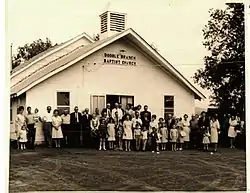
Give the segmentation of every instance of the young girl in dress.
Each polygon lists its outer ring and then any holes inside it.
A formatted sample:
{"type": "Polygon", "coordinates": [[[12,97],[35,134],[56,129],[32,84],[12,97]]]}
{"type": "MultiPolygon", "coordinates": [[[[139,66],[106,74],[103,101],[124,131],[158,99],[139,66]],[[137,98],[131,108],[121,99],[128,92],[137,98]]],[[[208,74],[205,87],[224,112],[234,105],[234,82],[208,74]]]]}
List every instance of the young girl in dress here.
{"type": "Polygon", "coordinates": [[[170,136],[172,147],[172,151],[176,151],[177,149],[176,150],[176,145],[178,137],[178,130],[176,129],[176,125],[174,124],[172,128],[170,130],[170,136]]]}
{"type": "Polygon", "coordinates": [[[143,146],[142,150],[145,151],[146,149],[147,142],[148,138],[148,130],[146,126],[143,126],[142,135],[142,140],[143,146]]]}
{"type": "Polygon", "coordinates": [[[210,135],[208,127],[203,135],[203,141],[204,147],[204,151],[208,151],[208,146],[210,143],[210,138],[209,140],[210,135]]]}
{"type": "Polygon", "coordinates": [[[106,141],[107,131],[107,126],[106,122],[104,118],[103,117],[100,121],[100,124],[98,130],[99,137],[100,141],[99,150],[100,150],[104,149],[102,150],[106,151],[105,145],[106,141]]]}
{"type": "Polygon", "coordinates": [[[111,116],[111,118],[109,118],[109,122],[107,126],[108,137],[109,147],[110,150],[114,150],[115,134],[115,125],[114,120],[111,116]]]}
{"type": "Polygon", "coordinates": [[[56,111],[55,109],[53,113],[54,115],[52,117],[52,139],[54,139],[56,147],[56,148],[60,148],[60,141],[63,137],[61,126],[62,122],[62,118],[59,116],[59,112],[56,108],[56,111]]]}
{"type": "Polygon", "coordinates": [[[18,109],[18,113],[15,121],[15,132],[17,137],[17,141],[18,149],[24,150],[26,149],[27,135],[27,128],[25,118],[24,114],[23,116],[24,109],[23,105],[22,107],[21,105],[18,109]]]}
{"type": "Polygon", "coordinates": [[[140,125],[141,124],[137,123],[135,128],[134,131],[134,137],[136,144],[136,150],[139,151],[140,150],[141,142],[142,133],[141,130],[140,125]]]}
{"type": "Polygon", "coordinates": [[[161,146],[162,144],[161,148],[162,146],[162,151],[166,151],[167,149],[166,150],[168,139],[168,131],[167,126],[166,128],[164,124],[160,122],[159,125],[159,127],[161,135],[161,146]]]}
{"type": "Polygon", "coordinates": [[[184,138],[186,134],[185,133],[183,129],[183,126],[181,121],[179,120],[181,119],[177,119],[177,122],[176,127],[178,131],[178,139],[179,147],[176,149],[182,151],[183,146],[184,142],[184,138]]]}
{"type": "Polygon", "coordinates": [[[125,151],[131,151],[130,144],[131,140],[133,140],[132,125],[131,117],[130,115],[126,115],[126,118],[124,122],[123,121],[123,125],[124,131],[123,138],[125,142],[125,151]]]}
{"type": "Polygon", "coordinates": [[[117,128],[117,134],[118,142],[119,150],[122,151],[123,151],[123,135],[124,131],[123,124],[122,120],[119,120],[119,122],[116,128],[117,128]]]}

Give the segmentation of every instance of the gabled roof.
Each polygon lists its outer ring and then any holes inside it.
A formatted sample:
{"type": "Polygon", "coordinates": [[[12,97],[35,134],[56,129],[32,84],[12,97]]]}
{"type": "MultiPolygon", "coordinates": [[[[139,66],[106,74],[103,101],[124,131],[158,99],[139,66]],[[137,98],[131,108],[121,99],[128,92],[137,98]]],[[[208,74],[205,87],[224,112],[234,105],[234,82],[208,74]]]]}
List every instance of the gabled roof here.
{"type": "Polygon", "coordinates": [[[121,38],[126,38],[137,45],[142,49],[156,61],[160,64],[191,91],[195,94],[195,98],[200,99],[205,99],[206,97],[198,90],[179,72],[164,58],[156,51],[141,37],[132,29],[128,29],[124,31],[116,34],[108,38],[101,40],[95,42],[85,46],[76,48],[76,49],[71,51],[58,59],[50,62],[46,65],[26,77],[18,83],[11,88],[11,94],[16,94],[17,96],[25,92],[41,82],[56,74],[88,56],[108,45],[112,43],[121,38]]]}
{"type": "Polygon", "coordinates": [[[62,49],[68,45],[73,43],[84,37],[92,43],[95,41],[88,35],[89,34],[83,33],[69,40],[58,45],[56,45],[43,52],[42,52],[31,58],[23,63],[19,65],[11,71],[11,77],[15,76],[16,75],[26,69],[31,65],[32,65],[37,62],[50,55],[62,49]]]}

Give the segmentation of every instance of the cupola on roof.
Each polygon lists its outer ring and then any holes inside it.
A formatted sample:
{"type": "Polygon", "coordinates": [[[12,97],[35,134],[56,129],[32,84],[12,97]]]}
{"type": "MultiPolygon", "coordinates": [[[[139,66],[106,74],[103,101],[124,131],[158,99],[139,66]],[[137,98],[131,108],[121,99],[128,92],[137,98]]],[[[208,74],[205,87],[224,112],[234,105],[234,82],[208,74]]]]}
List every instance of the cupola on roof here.
{"type": "Polygon", "coordinates": [[[101,39],[109,37],[115,34],[116,33],[124,31],[126,28],[126,16],[127,14],[114,11],[114,5],[112,8],[110,2],[107,6],[106,10],[100,15],[101,25],[101,29],[100,34],[101,39]]]}

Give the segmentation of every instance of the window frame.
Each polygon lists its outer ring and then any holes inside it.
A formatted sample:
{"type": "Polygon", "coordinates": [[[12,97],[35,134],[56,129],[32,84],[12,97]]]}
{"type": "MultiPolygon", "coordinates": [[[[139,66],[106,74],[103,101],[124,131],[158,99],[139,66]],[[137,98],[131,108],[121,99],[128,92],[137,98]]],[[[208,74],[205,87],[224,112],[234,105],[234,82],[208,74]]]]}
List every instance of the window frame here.
{"type": "Polygon", "coordinates": [[[69,91],[57,90],[56,93],[56,109],[59,110],[59,113],[62,114],[62,112],[60,112],[59,107],[60,109],[63,108],[68,109],[70,113],[71,107],[71,92],[69,91]],[[69,95],[69,99],[68,102],[69,100],[69,105],[58,105],[58,93],[68,93],[69,95]]]}
{"type": "MultiPolygon", "coordinates": [[[[100,98],[103,97],[104,99],[104,104],[103,108],[107,107],[106,106],[106,95],[104,94],[91,94],[90,97],[90,111],[92,114],[95,113],[95,108],[97,108],[99,105],[98,104],[98,100],[100,96],[100,98]],[[97,107],[95,107],[94,106],[94,97],[98,97],[97,102],[97,107]]],[[[101,113],[103,109],[99,109],[100,113],[101,113]]]]}
{"type": "MultiPolygon", "coordinates": [[[[135,100],[133,95],[119,95],[119,103],[122,104],[122,97],[126,98],[126,100],[125,107],[128,103],[128,98],[132,98],[132,104],[134,107],[134,102],[135,100]]],[[[123,108],[125,108],[124,106],[123,108]]]]}
{"type": "Polygon", "coordinates": [[[163,109],[164,113],[163,111],[164,117],[165,119],[167,115],[170,114],[174,115],[175,113],[175,96],[173,95],[164,95],[163,98],[163,106],[164,108],[163,109]],[[172,100],[171,100],[173,103],[173,107],[167,107],[165,106],[166,102],[166,97],[172,97],[172,100]]]}

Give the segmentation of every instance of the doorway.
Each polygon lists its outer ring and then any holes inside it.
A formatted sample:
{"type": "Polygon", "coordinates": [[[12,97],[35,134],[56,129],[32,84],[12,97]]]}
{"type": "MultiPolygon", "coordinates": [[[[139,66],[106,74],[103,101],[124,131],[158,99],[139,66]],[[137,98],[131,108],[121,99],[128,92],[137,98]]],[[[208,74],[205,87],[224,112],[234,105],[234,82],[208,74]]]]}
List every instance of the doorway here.
{"type": "Polygon", "coordinates": [[[111,109],[113,109],[115,104],[115,103],[119,103],[119,95],[106,95],[106,104],[110,103],[109,104],[111,105],[111,109]]]}
{"type": "Polygon", "coordinates": [[[127,104],[131,104],[134,105],[134,96],[120,95],[106,95],[106,104],[109,103],[110,103],[111,107],[111,109],[113,109],[115,104],[115,103],[119,103],[121,104],[123,109],[125,109],[125,108],[127,104]]]}

